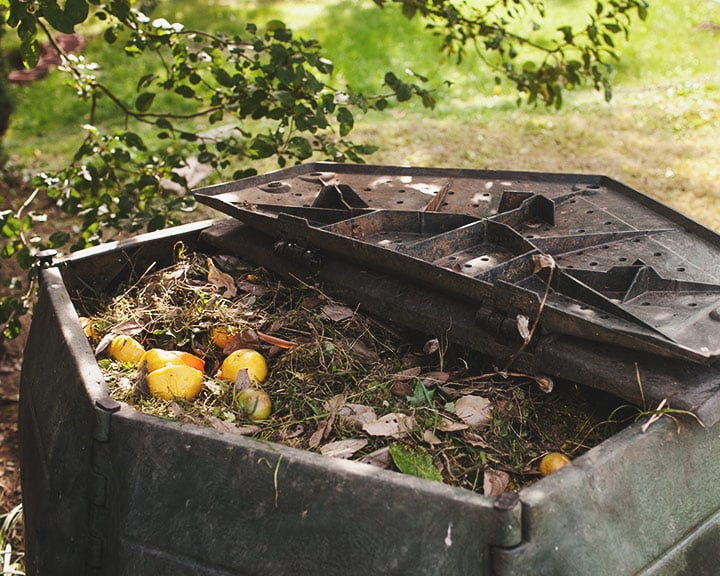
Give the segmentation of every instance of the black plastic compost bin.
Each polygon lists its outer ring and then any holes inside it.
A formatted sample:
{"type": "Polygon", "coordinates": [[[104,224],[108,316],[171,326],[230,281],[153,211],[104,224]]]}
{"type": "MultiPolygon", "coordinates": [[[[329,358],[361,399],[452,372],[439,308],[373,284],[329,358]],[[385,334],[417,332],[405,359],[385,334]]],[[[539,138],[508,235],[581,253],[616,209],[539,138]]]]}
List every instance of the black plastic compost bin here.
{"type": "Polygon", "coordinates": [[[712,323],[705,318],[719,307],[711,286],[719,281],[716,235],[614,181],[602,177],[312,164],[199,192],[198,197],[241,210],[250,202],[296,224],[265,234],[232,219],[198,223],[91,249],[41,267],[40,292],[28,339],[22,371],[20,425],[28,574],[186,575],[415,574],[460,575],[642,575],[716,574],[720,559],[720,409],[712,323]],[[465,224],[481,229],[480,246],[515,263],[529,250],[564,257],[573,278],[554,285],[556,292],[613,318],[594,329],[586,308],[566,316],[559,308],[517,360],[523,368],[564,377],[637,401],[637,389],[629,384],[639,369],[645,376],[645,400],[670,399],[671,405],[695,412],[706,425],[684,418],[681,427],[664,417],[643,431],[639,422],[595,447],[558,472],[517,493],[494,498],[381,469],[143,414],[111,398],[80,323],[70,295],[86,290],[109,291],[135,273],[168,263],[177,240],[202,250],[229,253],[234,249],[275,271],[320,279],[332,293],[413,327],[442,325],[443,319],[453,318],[449,337],[498,357],[518,349],[502,323],[518,310],[537,314],[532,275],[504,274],[507,269],[528,271],[524,263],[484,276],[479,303],[474,285],[451,276],[424,285],[413,275],[426,264],[408,261],[396,270],[392,260],[374,265],[374,248],[349,248],[338,239],[340,250],[323,252],[314,230],[317,220],[341,236],[345,221],[371,212],[362,191],[377,193],[371,200],[417,211],[443,211],[470,215],[481,222],[423,216],[420,228],[399,228],[391,216],[394,236],[451,234],[454,242],[465,224]],[[670,287],[679,290],[678,301],[700,301],[680,330],[646,321],[632,299],[640,293],[656,307],[673,300],[670,287]],[[598,226],[617,228],[594,243],[574,244],[585,229],[562,230],[574,196],[584,211],[603,211],[598,226]],[[652,264],[637,257],[632,271],[608,272],[602,281],[582,271],[615,268],[591,252],[618,257],[638,237],[649,254],[668,250],[652,264]],[[667,283],[670,265],[700,276],[667,283]],[[549,231],[542,243],[526,235],[544,225],[549,231]],[[630,272],[634,272],[624,300],[615,296],[630,272]],[[309,217],[286,206],[296,197],[295,207],[322,211],[309,217]],[[685,328],[694,322],[710,333],[698,338],[685,328]],[[498,282],[515,296],[508,301],[493,292],[498,282]],[[465,189],[468,206],[452,206],[465,189]],[[522,241],[507,232],[524,227],[522,241]],[[618,203],[623,197],[633,206],[624,211],[618,203]],[[612,322],[622,328],[613,340],[612,322]]]}

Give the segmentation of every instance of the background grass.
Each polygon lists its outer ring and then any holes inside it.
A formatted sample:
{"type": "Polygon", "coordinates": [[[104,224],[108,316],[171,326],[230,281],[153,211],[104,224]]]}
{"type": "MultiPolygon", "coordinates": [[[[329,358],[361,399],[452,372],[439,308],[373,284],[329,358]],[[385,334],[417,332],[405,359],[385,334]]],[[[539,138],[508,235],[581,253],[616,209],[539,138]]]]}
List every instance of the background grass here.
{"type": "MultiPolygon", "coordinates": [[[[396,106],[384,114],[371,113],[357,121],[353,140],[378,144],[382,148],[370,161],[383,164],[595,173],[608,175],[661,200],[716,229],[720,229],[720,190],[716,185],[720,164],[720,147],[717,136],[720,123],[720,1],[702,0],[692,3],[676,0],[652,3],[647,22],[635,21],[629,41],[619,43],[620,62],[615,65],[613,101],[605,104],[601,94],[585,88],[568,95],[561,111],[516,106],[517,95],[508,84],[502,84],[500,94],[493,94],[494,75],[472,54],[459,65],[438,50],[438,40],[425,30],[422,20],[407,21],[392,4],[381,10],[369,0],[318,0],[311,2],[259,0],[238,6],[229,1],[160,0],[153,15],[190,23],[193,27],[241,33],[247,20],[262,23],[274,18],[282,19],[300,35],[319,39],[337,68],[330,83],[376,93],[387,70],[403,71],[406,67],[431,77],[438,90],[439,106],[429,113],[418,105],[396,106]]],[[[83,138],[80,126],[87,121],[89,105],[78,100],[60,72],[54,71],[45,80],[14,90],[18,108],[5,141],[5,149],[36,167],[63,165],[83,138]]],[[[148,65],[143,59],[127,60],[118,46],[109,47],[89,29],[85,57],[100,64],[99,76],[130,101],[134,100],[136,80],[148,65]]],[[[548,12],[553,21],[583,23],[594,2],[586,0],[549,0],[548,12]]],[[[100,108],[100,118],[110,123],[119,121],[111,108],[100,108]]]]}

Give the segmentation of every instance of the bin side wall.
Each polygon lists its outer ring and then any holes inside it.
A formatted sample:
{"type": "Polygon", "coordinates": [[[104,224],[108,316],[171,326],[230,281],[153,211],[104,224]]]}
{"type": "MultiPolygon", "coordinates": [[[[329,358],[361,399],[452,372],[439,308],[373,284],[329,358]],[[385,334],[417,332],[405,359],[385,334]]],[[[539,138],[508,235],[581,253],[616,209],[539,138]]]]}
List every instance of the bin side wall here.
{"type": "Polygon", "coordinates": [[[28,574],[79,574],[84,571],[88,541],[88,499],[91,476],[91,456],[94,410],[89,391],[99,385],[88,376],[94,370],[99,372],[87,342],[84,337],[56,270],[41,271],[41,288],[25,350],[21,378],[19,429],[21,449],[21,472],[25,520],[26,558],[28,574]],[[76,330],[69,329],[70,322],[74,322],[76,330]]]}
{"type": "Polygon", "coordinates": [[[519,509],[501,514],[493,508],[491,499],[450,487],[380,470],[367,465],[333,459],[208,430],[162,422],[125,408],[113,416],[111,447],[113,475],[110,490],[113,507],[108,540],[115,546],[107,558],[108,566],[122,566],[121,574],[148,574],[139,559],[152,559],[155,566],[179,561],[186,566],[204,565],[213,574],[342,574],[424,574],[485,575],[488,547],[493,541],[520,542],[519,509]]]}
{"type": "Polygon", "coordinates": [[[668,418],[653,424],[645,434],[635,425],[585,454],[572,464],[523,492],[524,544],[515,549],[496,551],[495,566],[499,575],[542,574],[588,574],[613,576],[634,574],[654,560],[663,556],[677,542],[720,509],[720,424],[706,430],[693,421],[684,421],[680,430],[668,418]]]}

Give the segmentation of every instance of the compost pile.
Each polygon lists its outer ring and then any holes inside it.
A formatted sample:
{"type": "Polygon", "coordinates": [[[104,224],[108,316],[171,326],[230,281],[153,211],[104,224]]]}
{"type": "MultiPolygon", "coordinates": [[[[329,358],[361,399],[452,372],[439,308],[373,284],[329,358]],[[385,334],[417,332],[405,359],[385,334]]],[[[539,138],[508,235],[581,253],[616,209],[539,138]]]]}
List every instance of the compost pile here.
{"type": "Polygon", "coordinates": [[[442,334],[421,335],[354,310],[324,294],[320,288],[297,281],[286,281],[235,257],[191,253],[178,245],[174,265],[158,271],[149,271],[106,301],[84,299],[76,304],[113,398],[146,413],[309,450],[335,457],[352,459],[491,495],[519,489],[540,478],[540,459],[552,452],[573,458],[617,432],[622,425],[614,416],[616,407],[593,392],[565,384],[506,371],[501,372],[475,353],[447,344],[442,334]],[[118,335],[140,343],[145,350],[183,351],[202,361],[191,370],[202,370],[197,394],[181,394],[174,388],[162,398],[148,387],[150,361],[120,361],[109,354],[118,335]],[[230,380],[223,372],[223,361],[239,349],[267,366],[267,378],[256,378],[254,365],[234,372],[230,380]],[[269,416],[246,398],[248,389],[264,391],[270,399],[269,416]]]}

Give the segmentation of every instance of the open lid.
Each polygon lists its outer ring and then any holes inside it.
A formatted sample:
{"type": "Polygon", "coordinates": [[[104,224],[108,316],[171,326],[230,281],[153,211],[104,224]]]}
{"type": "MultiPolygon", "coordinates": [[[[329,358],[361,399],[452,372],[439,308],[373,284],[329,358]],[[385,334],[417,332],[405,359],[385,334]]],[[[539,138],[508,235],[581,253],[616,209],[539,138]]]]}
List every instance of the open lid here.
{"type": "MultiPolygon", "coordinates": [[[[540,333],[562,335],[712,368],[720,354],[720,237],[697,223],[621,183],[601,176],[416,168],[315,163],[195,191],[196,200],[235,217],[275,240],[294,243],[310,250],[397,277],[470,303],[479,310],[513,319],[520,315],[527,317],[531,325],[539,318],[540,333]]],[[[706,387],[715,379],[703,377],[706,387]]]]}

